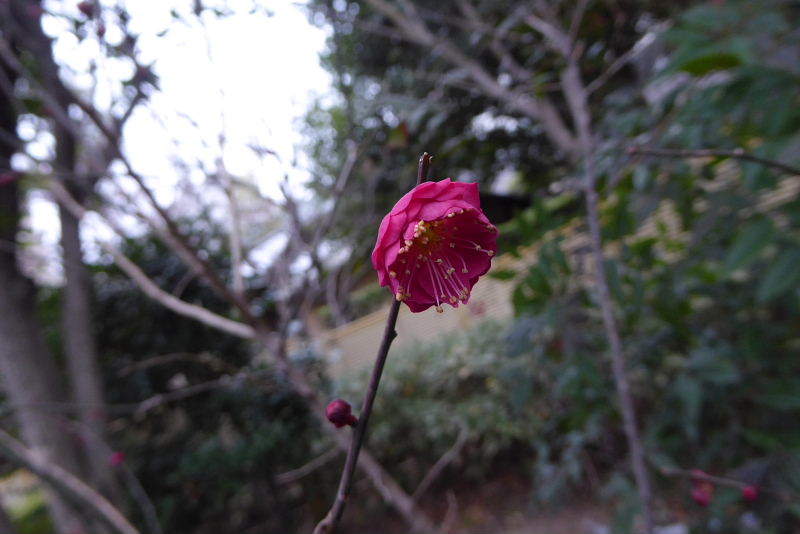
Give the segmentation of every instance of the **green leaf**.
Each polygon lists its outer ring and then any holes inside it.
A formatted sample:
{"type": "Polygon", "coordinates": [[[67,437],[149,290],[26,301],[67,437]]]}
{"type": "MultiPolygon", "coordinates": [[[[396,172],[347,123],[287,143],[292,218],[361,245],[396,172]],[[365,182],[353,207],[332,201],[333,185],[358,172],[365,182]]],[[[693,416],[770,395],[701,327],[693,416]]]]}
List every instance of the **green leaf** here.
{"type": "Polygon", "coordinates": [[[776,297],[797,286],[800,281],[800,249],[789,249],[780,254],[775,262],[767,272],[760,284],[757,291],[757,299],[762,302],[767,301],[776,297]]]}
{"type": "Polygon", "coordinates": [[[736,270],[747,266],[753,262],[764,248],[767,245],[771,242],[774,235],[774,227],[772,223],[769,219],[758,219],[749,223],[739,232],[727,254],[724,264],[724,273],[727,275],[736,270]]]}
{"type": "Polygon", "coordinates": [[[696,76],[701,76],[717,70],[726,70],[741,65],[741,60],[736,54],[721,52],[716,52],[695,57],[681,64],[679,68],[684,71],[696,76]]]}
{"type": "Polygon", "coordinates": [[[499,269],[489,272],[489,277],[504,281],[513,279],[517,274],[515,271],[508,269],[499,269]]]}

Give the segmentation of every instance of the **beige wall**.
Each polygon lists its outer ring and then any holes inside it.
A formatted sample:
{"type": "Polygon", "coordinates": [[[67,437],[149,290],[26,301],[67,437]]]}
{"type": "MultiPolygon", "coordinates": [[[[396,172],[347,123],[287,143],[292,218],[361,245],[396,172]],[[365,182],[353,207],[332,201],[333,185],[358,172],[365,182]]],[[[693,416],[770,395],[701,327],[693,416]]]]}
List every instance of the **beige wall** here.
{"type": "MultiPolygon", "coordinates": [[[[513,312],[510,301],[510,293],[514,285],[487,277],[483,277],[474,287],[468,304],[455,309],[447,305],[443,306],[445,310],[441,315],[432,308],[420,313],[411,313],[406,306],[402,305],[397,325],[398,336],[393,343],[391,351],[395,352],[415,342],[434,338],[442,333],[462,329],[469,328],[485,317],[500,318],[509,317],[513,312]]],[[[389,307],[390,292],[387,288],[387,305],[376,311],[343,326],[323,333],[317,341],[318,349],[329,357],[331,374],[336,375],[347,369],[358,368],[373,361],[382,338],[389,307]]],[[[498,264],[509,262],[504,258],[497,258],[494,262],[496,269],[498,264]]]]}

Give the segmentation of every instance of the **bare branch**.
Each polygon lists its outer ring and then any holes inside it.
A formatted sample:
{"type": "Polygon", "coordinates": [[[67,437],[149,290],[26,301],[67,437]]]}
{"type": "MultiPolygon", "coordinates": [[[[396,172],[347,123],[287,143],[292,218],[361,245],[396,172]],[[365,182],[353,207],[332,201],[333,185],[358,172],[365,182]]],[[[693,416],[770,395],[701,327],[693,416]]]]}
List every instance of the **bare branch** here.
{"type": "Polygon", "coordinates": [[[0,430],[0,448],[9,459],[22,465],[67,498],[83,509],[89,510],[114,531],[120,534],[140,534],[138,530],[106,499],[71,473],[52,462],[40,451],[28,448],[5,431],[0,430]]]}
{"type": "Polygon", "coordinates": [[[75,136],[79,137],[80,133],[74,121],[70,119],[65,108],[57,98],[49,92],[45,88],[36,76],[32,75],[26,68],[17,58],[6,39],[0,34],[0,59],[12,70],[29,80],[32,86],[38,90],[40,96],[45,102],[55,121],[75,136]]]}
{"type": "Polygon", "coordinates": [[[651,148],[636,146],[627,149],[629,154],[672,158],[682,158],[686,159],[697,158],[731,158],[756,163],[779,170],[790,175],[800,175],[800,169],[784,163],[764,158],[750,154],[739,148],[733,150],[711,149],[669,149],[651,148]]]}
{"type": "Polygon", "coordinates": [[[618,326],[614,314],[612,301],[605,268],[605,257],[603,252],[596,180],[588,156],[584,163],[586,175],[584,192],[592,255],[594,266],[597,295],[611,355],[612,370],[623,420],[623,426],[630,452],[632,468],[641,503],[645,532],[649,534],[653,532],[653,521],[651,505],[652,493],[640,434],[637,425],[635,409],[625,367],[625,357],[618,326]]]}
{"type": "Polygon", "coordinates": [[[145,370],[155,366],[173,363],[179,361],[186,361],[202,363],[218,370],[225,370],[229,372],[235,372],[236,368],[232,366],[223,360],[209,353],[181,353],[172,353],[155,356],[144,360],[133,363],[124,367],[117,372],[117,376],[122,378],[136,372],[145,370]]]}
{"type": "Polygon", "coordinates": [[[577,39],[577,36],[580,26],[582,20],[590,0],[578,0],[573,13],[568,34],[570,44],[574,47],[577,39]]]}
{"type": "Polygon", "coordinates": [[[134,413],[134,417],[139,418],[143,417],[146,413],[158,407],[168,403],[184,399],[209,391],[220,388],[227,387],[240,383],[245,380],[271,375],[271,371],[263,370],[258,371],[250,372],[243,371],[232,376],[228,375],[224,375],[216,379],[206,381],[169,392],[155,395],[139,403],[135,409],[134,413]]]}
{"type": "Polygon", "coordinates": [[[467,425],[462,425],[456,440],[450,449],[445,452],[429,470],[412,495],[412,499],[416,501],[428,490],[433,483],[441,474],[448,465],[457,459],[466,443],[469,435],[467,425]]]}
{"type": "MultiPolygon", "coordinates": [[[[112,256],[117,266],[131,278],[145,294],[178,314],[195,319],[207,325],[230,334],[247,339],[253,339],[255,330],[250,326],[218,315],[206,309],[179,299],[157,286],[139,267],[112,244],[105,241],[100,241],[101,247],[112,256]]],[[[82,219],[88,211],[74,199],[61,183],[55,180],[49,180],[50,189],[57,201],[70,211],[76,218],[82,219]]],[[[109,224],[114,229],[113,223],[106,219],[109,224]]]]}
{"type": "MultiPolygon", "coordinates": [[[[710,482],[721,486],[734,488],[739,490],[751,485],[750,483],[728,477],[715,476],[698,470],[688,470],[664,466],[656,467],[660,473],[666,476],[675,477],[681,477],[710,482]]],[[[759,492],[768,493],[776,496],[785,501],[799,501],[800,497],[797,493],[779,490],[759,485],[758,488],[759,492]]]]}
{"type": "Polygon", "coordinates": [[[436,36],[419,20],[411,19],[386,0],[368,0],[369,4],[376,10],[391,19],[408,40],[433,50],[453,64],[465,69],[485,94],[502,102],[509,107],[522,113],[540,122],[549,138],[557,148],[574,157],[577,153],[576,143],[571,132],[564,122],[552,102],[543,97],[534,97],[513,92],[501,84],[477,62],[466,55],[450,41],[436,36]]]}
{"type": "MultiPolygon", "coordinates": [[[[169,244],[188,266],[203,274],[203,277],[218,294],[236,306],[248,322],[256,322],[243,298],[230,290],[211,267],[190,245],[168,213],[158,202],[142,176],[136,171],[120,147],[120,133],[107,125],[98,111],[92,106],[85,102],[61,82],[57,76],[53,81],[59,97],[76,105],[87,115],[108,141],[113,154],[123,163],[129,176],[137,183],[166,226],[168,232],[162,233],[163,237],[168,238],[169,244]]],[[[0,57],[11,68],[27,78],[35,86],[41,90],[42,96],[53,109],[57,121],[77,137],[81,136],[72,120],[68,116],[62,103],[37,81],[14,56],[7,42],[0,35],[0,57]]]]}
{"type": "Polygon", "coordinates": [[[541,34],[545,38],[545,42],[556,52],[565,57],[570,57],[572,50],[571,41],[568,34],[551,22],[531,13],[523,17],[526,23],[541,34]]]}
{"type": "Polygon", "coordinates": [[[342,451],[336,448],[331,449],[300,467],[280,474],[275,477],[275,481],[279,484],[287,484],[292,483],[306,476],[326,464],[340,454],[342,451]]]}

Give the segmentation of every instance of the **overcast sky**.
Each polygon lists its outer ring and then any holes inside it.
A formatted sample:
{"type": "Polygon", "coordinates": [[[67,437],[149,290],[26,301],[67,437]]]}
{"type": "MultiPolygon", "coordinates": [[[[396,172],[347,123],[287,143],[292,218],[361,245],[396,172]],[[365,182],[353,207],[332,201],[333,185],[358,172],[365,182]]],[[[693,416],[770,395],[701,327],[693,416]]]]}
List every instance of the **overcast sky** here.
{"type": "MultiPolygon", "coordinates": [[[[262,191],[270,195],[277,195],[277,183],[287,174],[295,185],[304,181],[303,162],[296,150],[302,139],[298,121],[314,99],[330,92],[330,77],[319,64],[319,55],[324,46],[327,31],[309,23],[301,4],[285,0],[265,0],[259,3],[264,9],[251,14],[252,0],[231,0],[226,3],[234,14],[220,18],[206,12],[201,25],[191,14],[192,2],[188,0],[155,1],[129,0],[127,5],[131,18],[130,28],[138,35],[139,62],[151,65],[159,78],[160,90],[132,116],[125,132],[125,150],[137,171],[147,177],[164,204],[169,204],[175,197],[175,172],[169,158],[177,152],[213,165],[218,135],[224,129],[226,141],[225,164],[232,173],[252,178],[262,191]],[[254,142],[276,152],[278,157],[258,158],[246,147],[254,142]],[[174,9],[185,16],[185,21],[176,21],[170,13],[174,9]]],[[[131,75],[130,62],[107,59],[94,35],[79,43],[62,18],[46,16],[42,19],[45,31],[56,38],[54,49],[58,63],[71,65],[78,74],[70,80],[76,86],[89,86],[91,78],[86,73],[91,62],[97,62],[100,74],[123,80],[131,75]]],[[[55,207],[43,196],[37,196],[31,206],[31,224],[49,246],[57,243],[59,230],[55,207]]],[[[47,1],[47,11],[78,15],[75,1],[47,1]]],[[[110,23],[105,38],[108,43],[120,42],[121,33],[110,23]]],[[[101,82],[94,99],[101,104],[110,99],[101,82]]],[[[38,150],[45,156],[49,142],[45,136],[38,150]]]]}

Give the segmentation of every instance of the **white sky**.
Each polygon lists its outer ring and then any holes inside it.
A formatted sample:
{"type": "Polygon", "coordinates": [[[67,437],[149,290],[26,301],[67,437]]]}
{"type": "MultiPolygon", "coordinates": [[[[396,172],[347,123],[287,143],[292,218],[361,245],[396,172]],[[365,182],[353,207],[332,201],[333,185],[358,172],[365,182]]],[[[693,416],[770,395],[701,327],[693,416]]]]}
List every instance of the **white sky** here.
{"type": "MultiPolygon", "coordinates": [[[[206,12],[201,25],[191,13],[191,0],[127,0],[132,29],[138,36],[139,62],[152,65],[161,89],[130,118],[124,137],[124,150],[138,172],[146,177],[164,205],[175,200],[176,173],[169,159],[179,152],[184,159],[197,158],[213,169],[219,133],[224,129],[227,142],[223,160],[231,173],[253,180],[266,195],[278,195],[277,183],[287,174],[296,187],[306,180],[302,154],[296,150],[302,140],[298,121],[315,97],[330,94],[330,77],[319,64],[319,54],[323,49],[327,32],[310,24],[301,6],[289,0],[266,0],[259,3],[264,9],[250,14],[251,1],[231,0],[226,3],[235,14],[220,19],[206,12]],[[246,146],[254,143],[275,151],[279,157],[259,158],[246,146]],[[186,15],[184,23],[173,19],[170,13],[172,9],[186,15]]],[[[44,29],[57,40],[54,49],[58,63],[71,65],[78,74],[70,77],[74,85],[89,88],[93,79],[86,73],[92,61],[96,61],[100,78],[125,79],[131,76],[132,65],[124,60],[107,59],[94,35],[80,43],[68,30],[62,19],[44,16],[44,29]]],[[[31,199],[31,226],[54,254],[59,232],[55,207],[41,194],[31,199]]],[[[77,14],[76,1],[51,1],[46,4],[49,12],[77,14]]],[[[100,82],[92,97],[102,107],[110,101],[109,85],[100,82]]],[[[122,35],[113,24],[108,24],[105,38],[108,43],[118,43],[122,35]]],[[[35,149],[42,156],[52,141],[47,135],[35,149]]]]}

